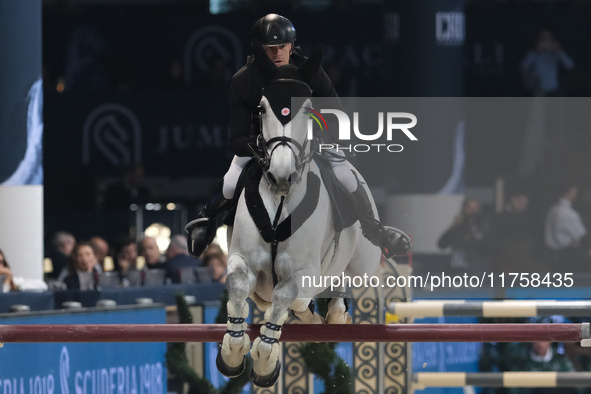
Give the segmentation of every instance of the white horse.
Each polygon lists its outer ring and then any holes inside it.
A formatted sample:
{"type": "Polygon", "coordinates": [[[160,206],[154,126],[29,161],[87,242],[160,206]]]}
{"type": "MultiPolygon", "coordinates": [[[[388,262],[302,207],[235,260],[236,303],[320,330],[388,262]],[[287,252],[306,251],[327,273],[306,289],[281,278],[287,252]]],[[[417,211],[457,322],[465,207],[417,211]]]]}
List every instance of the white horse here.
{"type": "MultiPolygon", "coordinates": [[[[319,279],[328,276],[340,276],[344,273],[350,277],[375,274],[382,253],[364,237],[358,222],[339,233],[335,232],[329,198],[318,168],[313,159],[312,144],[307,138],[307,118],[302,107],[312,107],[311,100],[307,99],[297,113],[286,115],[290,97],[310,94],[309,88],[301,79],[313,74],[320,64],[321,52],[317,51],[299,69],[294,66],[275,67],[260,47],[256,47],[255,56],[268,82],[260,102],[263,143],[262,155],[258,157],[263,175],[254,192],[243,191],[239,199],[233,227],[229,232],[229,248],[228,271],[226,283],[229,295],[227,332],[224,337],[217,359],[218,370],[228,377],[239,376],[244,370],[244,356],[250,351],[253,361],[252,378],[254,385],[269,387],[275,383],[280,372],[279,345],[281,330],[290,310],[304,323],[320,323],[325,322],[309,306],[314,297],[327,288],[323,286],[314,288],[303,286],[303,277],[319,279]],[[263,325],[251,348],[249,335],[245,333],[249,311],[247,298],[251,298],[259,308],[265,311],[263,325]]],[[[339,324],[352,322],[342,298],[334,298],[329,302],[326,323],[339,324]]],[[[352,170],[366,188],[362,176],[351,166],[352,170]]],[[[337,290],[343,293],[347,290],[342,287],[337,290]]],[[[373,212],[377,214],[374,202],[373,212]]]]}

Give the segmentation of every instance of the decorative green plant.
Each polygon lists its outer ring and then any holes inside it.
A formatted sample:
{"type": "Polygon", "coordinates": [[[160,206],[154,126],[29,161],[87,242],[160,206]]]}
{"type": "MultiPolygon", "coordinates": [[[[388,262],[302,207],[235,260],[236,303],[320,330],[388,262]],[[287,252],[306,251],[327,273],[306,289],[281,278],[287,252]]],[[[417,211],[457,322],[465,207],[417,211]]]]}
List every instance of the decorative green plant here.
{"type": "MultiPolygon", "coordinates": [[[[237,394],[242,392],[244,385],[248,383],[249,373],[244,373],[239,377],[230,379],[225,386],[219,389],[215,389],[211,383],[206,378],[199,376],[189,364],[185,351],[185,343],[170,343],[166,355],[166,360],[168,371],[174,376],[185,383],[189,385],[188,394],[237,394]]],[[[176,298],[180,324],[190,324],[193,322],[189,307],[182,293],[177,293],[176,298]]],[[[250,371],[250,359],[247,359],[247,371],[250,371]]],[[[221,309],[225,309],[226,305],[223,301],[221,309]]]]}
{"type": "MultiPolygon", "coordinates": [[[[335,351],[336,343],[303,343],[299,348],[304,363],[309,371],[323,380],[325,389],[324,394],[337,394],[352,393],[353,388],[352,384],[350,368],[341,357],[337,355],[335,351]]],[[[316,305],[318,312],[321,316],[325,316],[327,309],[328,299],[317,299],[316,305]]]]}

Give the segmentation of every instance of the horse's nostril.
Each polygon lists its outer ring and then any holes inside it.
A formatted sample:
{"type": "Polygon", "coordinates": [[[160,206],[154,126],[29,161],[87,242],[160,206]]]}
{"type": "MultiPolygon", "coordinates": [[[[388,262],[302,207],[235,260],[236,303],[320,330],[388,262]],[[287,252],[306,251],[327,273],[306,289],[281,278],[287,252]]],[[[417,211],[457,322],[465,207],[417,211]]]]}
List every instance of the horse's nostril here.
{"type": "Polygon", "coordinates": [[[274,185],[276,185],[277,181],[275,177],[274,177],[272,173],[268,172],[270,173],[267,173],[267,178],[270,183],[274,185]]]}
{"type": "Polygon", "coordinates": [[[298,177],[298,173],[296,172],[294,172],[290,175],[289,180],[290,183],[294,183],[296,182],[298,177]]]}

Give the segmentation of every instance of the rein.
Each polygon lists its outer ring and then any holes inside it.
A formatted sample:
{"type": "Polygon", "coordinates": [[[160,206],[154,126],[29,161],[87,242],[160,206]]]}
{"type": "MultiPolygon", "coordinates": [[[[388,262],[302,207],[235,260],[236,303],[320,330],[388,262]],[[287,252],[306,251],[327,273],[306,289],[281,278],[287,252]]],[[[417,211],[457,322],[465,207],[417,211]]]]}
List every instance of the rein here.
{"type": "Polygon", "coordinates": [[[279,241],[276,239],[278,223],[281,213],[285,197],[282,195],[280,203],[276,212],[274,220],[272,226],[271,254],[271,264],[272,270],[273,288],[278,284],[278,278],[275,269],[275,262],[277,254],[278,246],[279,241]]]}
{"type": "MultiPolygon", "coordinates": [[[[263,123],[261,120],[260,125],[260,133],[257,138],[256,147],[251,144],[246,144],[266,178],[270,165],[271,156],[278,147],[285,146],[289,148],[294,159],[297,176],[296,184],[300,182],[304,170],[307,164],[311,162],[318,146],[318,142],[316,139],[310,140],[306,138],[302,144],[290,137],[284,136],[279,136],[273,137],[266,141],[263,136],[263,123]],[[269,149],[272,144],[276,144],[270,151],[269,149]]],[[[281,196],[281,200],[277,210],[266,241],[271,244],[271,267],[273,283],[274,288],[278,283],[278,278],[275,269],[275,265],[279,242],[285,240],[284,235],[278,235],[279,220],[284,204],[285,196],[281,196]]],[[[315,191],[317,203],[318,192],[315,191]]],[[[263,114],[259,111],[259,118],[263,114]]]]}

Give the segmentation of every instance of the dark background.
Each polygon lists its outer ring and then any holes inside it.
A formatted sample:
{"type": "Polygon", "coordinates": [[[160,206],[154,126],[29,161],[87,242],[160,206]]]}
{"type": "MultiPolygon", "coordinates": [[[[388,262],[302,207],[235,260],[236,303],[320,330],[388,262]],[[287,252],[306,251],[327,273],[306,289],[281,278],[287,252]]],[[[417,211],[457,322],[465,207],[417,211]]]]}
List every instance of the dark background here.
{"type": "MultiPolygon", "coordinates": [[[[415,1],[377,2],[335,0],[322,7],[306,7],[307,2],[228,2],[228,12],[212,15],[206,2],[151,2],[147,5],[123,2],[46,1],[43,8],[43,60],[45,99],[45,134],[44,149],[46,234],[59,229],[73,230],[80,239],[98,233],[108,238],[129,224],[129,212],[107,213],[101,205],[104,186],[119,179],[126,165],[139,161],[145,167],[146,181],[156,202],[182,202],[192,216],[205,199],[212,183],[226,172],[231,156],[226,145],[229,79],[250,53],[249,39],[252,22],[271,11],[286,15],[296,26],[299,43],[307,54],[318,44],[324,45],[324,67],[341,96],[380,97],[479,97],[509,97],[526,95],[518,66],[540,26],[551,25],[566,52],[574,59],[576,69],[561,76],[565,96],[588,96],[591,91],[591,52],[588,47],[591,27],[591,4],[584,1],[415,1]],[[440,45],[426,33],[431,27],[420,19],[444,7],[465,13],[465,36],[462,44],[440,45]]],[[[522,136],[500,130],[494,139],[470,130],[466,138],[466,167],[464,176],[467,187],[493,187],[496,177],[512,177],[522,136]]]]}

